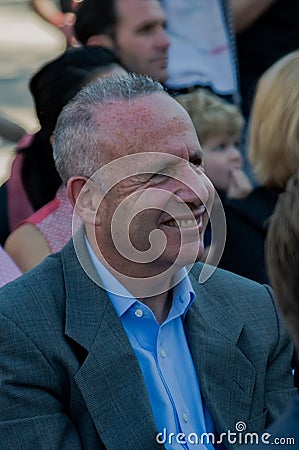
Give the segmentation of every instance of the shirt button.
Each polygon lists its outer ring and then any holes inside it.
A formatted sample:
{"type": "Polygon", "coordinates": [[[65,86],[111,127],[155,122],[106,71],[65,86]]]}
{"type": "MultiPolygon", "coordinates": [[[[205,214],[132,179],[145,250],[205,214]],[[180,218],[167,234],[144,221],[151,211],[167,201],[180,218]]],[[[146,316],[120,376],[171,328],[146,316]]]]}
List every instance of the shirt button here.
{"type": "Polygon", "coordinates": [[[189,414],[185,413],[183,415],[184,422],[186,422],[187,424],[189,417],[188,419],[188,415],[189,414]]]}
{"type": "Polygon", "coordinates": [[[160,353],[163,358],[167,357],[166,356],[166,351],[163,349],[161,349],[160,353]]]}
{"type": "Polygon", "coordinates": [[[143,315],[143,311],[141,309],[137,309],[135,312],[135,316],[139,318],[141,318],[143,315]]]}

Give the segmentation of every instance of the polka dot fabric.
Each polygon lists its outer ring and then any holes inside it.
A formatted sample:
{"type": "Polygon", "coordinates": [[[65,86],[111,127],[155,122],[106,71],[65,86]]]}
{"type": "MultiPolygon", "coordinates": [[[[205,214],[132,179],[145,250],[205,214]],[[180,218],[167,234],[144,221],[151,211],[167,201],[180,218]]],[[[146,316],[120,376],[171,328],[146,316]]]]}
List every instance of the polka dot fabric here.
{"type": "Polygon", "coordinates": [[[65,187],[61,187],[58,191],[55,200],[53,201],[54,207],[43,217],[41,221],[34,224],[37,226],[48,242],[50,248],[52,253],[59,251],[68,241],[72,236],[72,216],[73,208],[67,196],[65,187]]]}
{"type": "Polygon", "coordinates": [[[0,247],[0,287],[13,280],[19,276],[21,275],[21,273],[17,266],[16,266],[12,260],[3,249],[4,248],[0,247]]]}

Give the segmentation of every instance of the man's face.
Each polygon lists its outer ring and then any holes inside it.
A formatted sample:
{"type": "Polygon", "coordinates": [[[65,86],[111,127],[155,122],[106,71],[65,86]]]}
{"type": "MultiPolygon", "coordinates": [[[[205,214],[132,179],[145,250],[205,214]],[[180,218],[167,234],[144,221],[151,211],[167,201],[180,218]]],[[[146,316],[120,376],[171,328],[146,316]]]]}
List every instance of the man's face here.
{"type": "Polygon", "coordinates": [[[156,94],[132,100],[112,103],[106,107],[104,112],[98,114],[98,122],[106,131],[101,143],[103,150],[102,159],[106,165],[99,176],[99,180],[106,180],[105,195],[98,210],[99,225],[96,225],[96,237],[101,253],[113,267],[121,268],[129,275],[141,276],[159,273],[174,264],[181,266],[191,263],[200,258],[203,252],[203,234],[208,218],[207,209],[210,209],[214,192],[212,185],[202,170],[202,151],[189,116],[175,101],[165,94],[156,94]]]}
{"type": "Polygon", "coordinates": [[[169,41],[165,31],[165,17],[161,7],[157,0],[115,0],[118,19],[115,31],[114,50],[123,65],[128,71],[142,74],[146,74],[162,82],[167,79],[167,52],[169,45],[169,41]]]}

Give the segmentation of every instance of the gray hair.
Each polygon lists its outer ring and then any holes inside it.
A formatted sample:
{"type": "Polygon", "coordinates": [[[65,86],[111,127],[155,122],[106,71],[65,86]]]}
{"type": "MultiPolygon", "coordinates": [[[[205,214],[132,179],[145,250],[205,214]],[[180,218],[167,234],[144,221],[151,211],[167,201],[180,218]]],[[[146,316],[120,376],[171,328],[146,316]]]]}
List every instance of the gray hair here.
{"type": "Polygon", "coordinates": [[[96,121],[96,113],[107,104],[112,101],[129,101],[133,98],[147,96],[159,93],[166,93],[161,84],[147,76],[134,74],[129,74],[124,76],[117,76],[113,75],[106,78],[96,80],[84,87],[63,109],[57,121],[54,133],[53,153],[56,166],[59,173],[65,185],[70,177],[76,175],[91,177],[101,166],[101,137],[105,132],[96,121]]]}

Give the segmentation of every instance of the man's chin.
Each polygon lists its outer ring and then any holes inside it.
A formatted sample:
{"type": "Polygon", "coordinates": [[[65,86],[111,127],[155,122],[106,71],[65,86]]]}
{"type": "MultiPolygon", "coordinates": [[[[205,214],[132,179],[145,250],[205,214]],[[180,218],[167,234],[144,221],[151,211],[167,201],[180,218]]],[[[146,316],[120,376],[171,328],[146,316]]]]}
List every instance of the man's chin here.
{"type": "Polygon", "coordinates": [[[187,244],[180,248],[180,250],[175,257],[172,258],[172,263],[174,267],[181,268],[188,265],[193,265],[193,264],[202,260],[204,253],[204,246],[202,242],[198,243],[199,242],[192,242],[194,243],[187,244]]]}
{"type": "Polygon", "coordinates": [[[168,74],[167,69],[163,68],[159,69],[156,69],[158,70],[152,72],[150,76],[154,79],[160,82],[160,83],[164,83],[166,82],[168,78],[168,74]]]}

